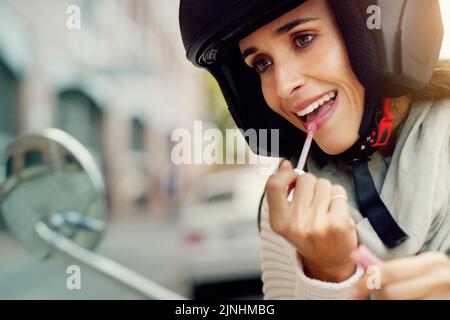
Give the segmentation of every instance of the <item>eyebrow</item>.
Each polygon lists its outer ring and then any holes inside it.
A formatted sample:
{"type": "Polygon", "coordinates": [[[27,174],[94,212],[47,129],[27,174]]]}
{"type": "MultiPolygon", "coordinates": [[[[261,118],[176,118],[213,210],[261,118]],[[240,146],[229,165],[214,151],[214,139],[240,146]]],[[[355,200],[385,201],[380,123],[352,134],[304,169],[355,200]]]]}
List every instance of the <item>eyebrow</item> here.
{"type": "MultiPolygon", "coordinates": [[[[274,33],[275,36],[278,36],[287,32],[288,32],[295,27],[302,24],[308,23],[308,22],[317,20],[318,18],[307,17],[305,18],[301,18],[288,22],[277,29],[274,33]]],[[[255,47],[250,47],[244,50],[243,49],[242,55],[244,60],[250,55],[251,55],[257,52],[259,50],[255,47]]]]}

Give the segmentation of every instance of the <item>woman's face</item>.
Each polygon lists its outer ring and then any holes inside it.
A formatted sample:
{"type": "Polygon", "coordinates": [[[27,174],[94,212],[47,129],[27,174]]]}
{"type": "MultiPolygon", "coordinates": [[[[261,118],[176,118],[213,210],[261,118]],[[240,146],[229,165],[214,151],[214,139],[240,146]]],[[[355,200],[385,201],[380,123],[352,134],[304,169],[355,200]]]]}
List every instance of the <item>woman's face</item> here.
{"type": "Polygon", "coordinates": [[[342,36],[334,18],[333,13],[326,0],[309,0],[296,8],[254,32],[238,43],[246,63],[260,74],[263,95],[269,107],[306,133],[311,124],[318,126],[313,139],[326,154],[334,155],[343,152],[352,146],[359,137],[358,132],[363,112],[364,98],[364,88],[353,73],[342,36]]]}

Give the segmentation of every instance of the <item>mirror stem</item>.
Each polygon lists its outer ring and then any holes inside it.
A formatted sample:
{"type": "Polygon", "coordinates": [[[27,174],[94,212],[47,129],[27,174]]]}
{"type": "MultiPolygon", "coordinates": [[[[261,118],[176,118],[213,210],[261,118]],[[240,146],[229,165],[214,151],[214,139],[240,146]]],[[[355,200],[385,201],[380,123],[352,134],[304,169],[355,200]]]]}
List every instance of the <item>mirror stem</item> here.
{"type": "Polygon", "coordinates": [[[52,230],[44,222],[38,222],[35,226],[35,230],[40,237],[49,245],[57,249],[61,252],[83,263],[97,271],[108,276],[113,279],[138,292],[151,299],[168,300],[184,300],[186,298],[171,291],[153,282],[139,274],[102,255],[96,254],[76,244],[67,238],[52,230]]]}

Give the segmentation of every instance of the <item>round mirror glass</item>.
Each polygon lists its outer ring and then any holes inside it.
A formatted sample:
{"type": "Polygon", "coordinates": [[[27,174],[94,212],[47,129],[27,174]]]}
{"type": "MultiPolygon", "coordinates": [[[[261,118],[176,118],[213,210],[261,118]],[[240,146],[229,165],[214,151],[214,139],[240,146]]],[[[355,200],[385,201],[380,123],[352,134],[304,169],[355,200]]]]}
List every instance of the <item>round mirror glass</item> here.
{"type": "Polygon", "coordinates": [[[35,229],[36,223],[43,222],[51,229],[59,233],[79,245],[90,250],[95,248],[104,232],[108,215],[108,209],[105,193],[105,188],[100,171],[89,151],[73,137],[63,131],[56,129],[48,129],[44,131],[20,136],[8,146],[3,158],[2,168],[4,179],[0,188],[1,210],[5,222],[9,228],[30,251],[41,259],[49,259],[57,251],[47,244],[38,234],[35,229]]]}

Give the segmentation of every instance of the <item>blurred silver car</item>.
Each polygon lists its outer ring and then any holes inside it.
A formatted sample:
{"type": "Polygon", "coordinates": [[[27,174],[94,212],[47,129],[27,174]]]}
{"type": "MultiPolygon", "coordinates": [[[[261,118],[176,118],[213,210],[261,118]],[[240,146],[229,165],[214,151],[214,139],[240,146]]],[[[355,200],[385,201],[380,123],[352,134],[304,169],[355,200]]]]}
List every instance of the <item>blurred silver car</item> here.
{"type": "Polygon", "coordinates": [[[184,281],[193,298],[206,298],[210,297],[231,298],[235,296],[252,296],[260,290],[260,279],[261,275],[260,262],[260,242],[257,225],[257,216],[259,201],[268,177],[262,174],[259,169],[242,168],[209,173],[200,178],[192,188],[180,213],[181,236],[180,241],[180,274],[184,275],[184,281]]]}

